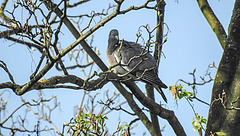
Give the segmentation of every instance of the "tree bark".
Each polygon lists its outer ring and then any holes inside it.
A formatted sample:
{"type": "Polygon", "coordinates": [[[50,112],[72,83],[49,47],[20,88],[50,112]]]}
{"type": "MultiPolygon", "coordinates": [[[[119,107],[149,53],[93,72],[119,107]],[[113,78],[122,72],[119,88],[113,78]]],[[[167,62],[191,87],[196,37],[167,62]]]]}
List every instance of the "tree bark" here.
{"type": "Polygon", "coordinates": [[[225,48],[222,58],[219,65],[212,92],[211,106],[209,110],[209,114],[208,118],[207,129],[205,135],[207,136],[211,134],[215,134],[217,132],[223,132],[229,136],[233,136],[240,135],[240,110],[233,109],[240,106],[240,100],[236,101],[240,94],[240,77],[239,79],[240,71],[240,0],[236,0],[231,20],[229,26],[229,31],[225,48]],[[233,103],[233,107],[229,107],[232,105],[233,103]],[[237,101],[234,103],[231,102],[237,101]]]}
{"type": "MultiPolygon", "coordinates": [[[[155,130],[153,125],[148,119],[148,118],[142,111],[138,106],[133,99],[131,94],[127,92],[127,91],[119,82],[113,81],[113,84],[125,98],[131,108],[139,118],[148,130],[149,131],[151,135],[155,136],[159,136],[158,135],[155,130]]],[[[68,28],[73,34],[77,40],[76,42],[80,43],[84,49],[99,67],[102,71],[107,71],[108,69],[106,65],[103,62],[95,53],[85,41],[80,39],[81,37],[81,36],[77,31],[75,28],[67,18],[64,18],[63,21],[68,28]]],[[[119,14],[121,14],[117,12],[121,12],[119,10],[121,4],[118,4],[118,6],[114,12],[106,18],[99,23],[97,23],[101,25],[99,26],[102,26],[107,22],[119,14]]],[[[62,15],[61,11],[57,8],[55,8],[55,13],[60,17],[62,17],[62,15]]],[[[45,4],[50,10],[51,8],[51,6],[55,6],[54,7],[57,5],[51,5],[53,4],[50,2],[46,2],[45,4]]],[[[94,32],[97,25],[96,25],[89,31],[85,33],[92,32],[90,33],[94,32]]],[[[135,7],[136,10],[140,8],[135,7]]],[[[130,81],[134,84],[136,84],[132,81],[130,81]]],[[[130,7],[129,10],[131,9],[130,7]]],[[[123,11],[122,14],[124,13],[123,11]]],[[[126,10],[125,12],[127,12],[126,10]]]]}
{"type": "Polygon", "coordinates": [[[225,48],[226,42],[226,38],[227,36],[225,31],[222,25],[214,13],[207,1],[208,0],[197,0],[197,2],[201,11],[211,27],[213,31],[217,37],[223,49],[225,48]]]}
{"type": "MultiPolygon", "coordinates": [[[[164,13],[165,5],[166,5],[164,0],[160,1],[161,0],[156,0],[158,12],[157,10],[157,24],[158,26],[156,30],[156,43],[154,53],[154,57],[156,61],[157,59],[157,66],[159,70],[159,65],[161,53],[162,47],[163,33],[163,29],[164,13]]],[[[154,127],[155,131],[156,132],[158,136],[162,136],[160,126],[158,119],[158,116],[152,113],[152,110],[150,110],[150,115],[152,123],[154,127]]],[[[155,101],[154,90],[153,86],[147,83],[145,89],[146,87],[147,96],[153,100],[154,101],[155,101]]]]}
{"type": "Polygon", "coordinates": [[[145,95],[134,82],[130,82],[126,81],[127,82],[123,82],[130,90],[143,106],[147,107],[153,114],[155,114],[164,119],[166,119],[171,126],[177,136],[186,136],[186,134],[183,127],[176,116],[175,115],[173,111],[163,108],[162,106],[156,103],[151,99],[145,96],[145,95]]]}

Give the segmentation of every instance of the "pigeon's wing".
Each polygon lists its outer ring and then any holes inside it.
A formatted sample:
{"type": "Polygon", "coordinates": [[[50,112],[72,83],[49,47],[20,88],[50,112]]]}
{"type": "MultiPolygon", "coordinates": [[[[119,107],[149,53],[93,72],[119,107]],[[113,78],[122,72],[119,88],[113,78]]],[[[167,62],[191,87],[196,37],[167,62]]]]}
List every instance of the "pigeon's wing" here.
{"type": "Polygon", "coordinates": [[[134,71],[143,70],[151,68],[155,68],[156,66],[156,62],[152,56],[147,50],[142,48],[139,44],[131,42],[123,41],[121,44],[120,48],[121,48],[122,62],[123,64],[127,65],[128,69],[134,71]]]}
{"type": "Polygon", "coordinates": [[[139,79],[147,83],[151,83],[162,96],[163,98],[167,103],[167,100],[161,88],[167,88],[167,87],[159,78],[157,74],[156,62],[155,60],[149,52],[141,47],[140,45],[132,42],[122,41],[118,51],[121,55],[122,63],[123,64],[126,66],[122,66],[129,71],[139,79]]]}
{"type": "Polygon", "coordinates": [[[151,84],[156,85],[162,88],[167,88],[167,86],[162,82],[154,71],[155,70],[150,70],[148,71],[138,71],[136,74],[136,76],[142,80],[151,84]]]}
{"type": "MultiPolygon", "coordinates": [[[[128,60],[134,56],[134,55],[131,54],[135,54],[135,50],[134,52],[128,45],[125,45],[121,43],[120,42],[118,46],[117,44],[117,48],[112,52],[107,51],[107,59],[109,64],[112,68],[112,70],[118,74],[120,77],[120,75],[124,75],[126,74],[134,79],[136,78],[135,76],[131,74],[131,67],[129,67],[128,62],[128,60]]],[[[136,61],[135,59],[134,61],[136,61]]]]}

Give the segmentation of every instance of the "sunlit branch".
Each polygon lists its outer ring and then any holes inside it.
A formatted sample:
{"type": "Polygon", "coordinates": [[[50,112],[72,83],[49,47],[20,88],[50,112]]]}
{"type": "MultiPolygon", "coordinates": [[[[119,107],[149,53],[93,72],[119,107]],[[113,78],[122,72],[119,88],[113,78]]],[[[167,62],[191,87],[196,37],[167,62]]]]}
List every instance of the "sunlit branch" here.
{"type": "Polygon", "coordinates": [[[136,97],[143,105],[151,110],[153,114],[155,114],[167,120],[171,126],[177,136],[178,135],[185,136],[186,134],[182,126],[179,121],[175,115],[173,111],[163,108],[162,106],[156,103],[151,99],[145,96],[142,91],[140,91],[139,87],[135,84],[132,83],[134,82],[124,82],[124,83],[131,91],[136,97]]]}
{"type": "Polygon", "coordinates": [[[14,28],[18,27],[16,26],[18,25],[7,16],[4,14],[4,10],[8,1],[9,0],[4,0],[1,5],[0,12],[0,18],[6,22],[7,23],[14,28]]]}
{"type": "Polygon", "coordinates": [[[217,37],[223,49],[225,48],[227,35],[222,25],[214,13],[207,1],[208,0],[197,0],[199,7],[203,14],[206,19],[211,27],[213,31],[217,37]]]}
{"type": "MultiPolygon", "coordinates": [[[[72,4],[68,4],[67,7],[72,8],[76,7],[77,6],[87,2],[91,0],[80,0],[80,1],[72,4]]],[[[69,0],[69,2],[70,2],[70,1],[69,0]]]]}

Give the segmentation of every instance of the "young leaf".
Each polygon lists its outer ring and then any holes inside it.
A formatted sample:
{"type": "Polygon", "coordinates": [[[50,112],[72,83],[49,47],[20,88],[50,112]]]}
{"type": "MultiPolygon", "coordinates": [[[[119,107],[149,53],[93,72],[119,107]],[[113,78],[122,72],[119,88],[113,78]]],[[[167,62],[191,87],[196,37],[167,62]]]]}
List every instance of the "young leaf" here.
{"type": "Polygon", "coordinates": [[[219,136],[226,136],[227,134],[223,132],[217,132],[215,133],[219,136]]]}
{"type": "Polygon", "coordinates": [[[118,129],[121,130],[125,127],[123,126],[119,126],[118,129]]]}
{"type": "Polygon", "coordinates": [[[192,122],[193,130],[194,131],[195,131],[199,129],[200,127],[198,123],[198,121],[194,120],[194,117],[192,122]]]}

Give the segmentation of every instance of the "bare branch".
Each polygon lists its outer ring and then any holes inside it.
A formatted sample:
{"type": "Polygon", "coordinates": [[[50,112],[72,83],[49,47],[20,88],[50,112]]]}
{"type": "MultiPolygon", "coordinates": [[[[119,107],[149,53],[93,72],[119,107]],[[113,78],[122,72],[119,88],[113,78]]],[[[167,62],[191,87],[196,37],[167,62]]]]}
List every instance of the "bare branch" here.
{"type": "MultiPolygon", "coordinates": [[[[42,96],[38,96],[40,97],[40,100],[32,100],[32,102],[26,101],[22,98],[22,102],[24,102],[20,105],[9,115],[1,122],[0,123],[1,129],[5,130],[9,130],[10,135],[13,135],[18,132],[25,133],[33,133],[40,134],[40,132],[51,131],[54,129],[52,128],[48,128],[47,126],[43,127],[42,126],[40,130],[39,124],[39,120],[36,125],[30,125],[34,127],[33,129],[30,129],[25,125],[27,121],[27,113],[30,111],[28,110],[27,109],[24,115],[17,115],[17,119],[15,122],[14,117],[16,116],[16,112],[24,108],[22,107],[26,107],[25,106],[30,108],[31,109],[29,110],[35,114],[41,115],[39,113],[31,111],[32,107],[40,107],[38,106],[46,107],[48,108],[49,106],[44,103],[49,102],[54,99],[56,100],[55,96],[49,99],[43,99],[43,97],[42,96]],[[8,127],[8,124],[5,123],[8,121],[12,120],[10,121],[12,121],[11,127],[8,127]]],[[[55,105],[53,108],[49,108],[50,111],[53,111],[59,104],[60,103],[55,103],[55,105]]],[[[46,113],[41,109],[42,115],[44,115],[45,117],[46,113]]],[[[40,121],[43,118],[39,118],[40,121]]]]}
{"type": "Polygon", "coordinates": [[[186,134],[182,126],[175,115],[174,116],[174,112],[170,110],[164,108],[160,105],[156,103],[151,99],[145,96],[141,90],[140,90],[136,84],[133,84],[133,82],[124,82],[124,83],[131,91],[141,103],[152,111],[152,113],[157,115],[167,120],[171,126],[174,131],[176,135],[182,136],[186,136],[186,134]]]}
{"type": "Polygon", "coordinates": [[[213,30],[213,31],[217,37],[223,49],[225,48],[227,35],[222,25],[214,13],[207,1],[208,0],[197,0],[199,7],[209,24],[213,30]]]}
{"type": "Polygon", "coordinates": [[[11,37],[6,37],[4,38],[18,43],[20,43],[26,45],[30,48],[33,48],[31,47],[38,49],[39,52],[43,53],[43,47],[40,46],[36,44],[28,42],[21,40],[11,37]]]}
{"type": "Polygon", "coordinates": [[[15,82],[12,75],[9,71],[6,64],[1,60],[0,61],[0,67],[4,69],[4,70],[8,75],[10,79],[12,82],[13,83],[15,84],[15,82]]]}
{"type": "Polygon", "coordinates": [[[18,27],[17,26],[17,24],[4,14],[4,10],[8,1],[9,0],[4,0],[2,3],[0,10],[0,18],[2,18],[2,20],[3,20],[14,28],[18,27]]]}
{"type": "Polygon", "coordinates": [[[80,1],[73,4],[66,5],[68,6],[66,7],[72,8],[87,2],[91,0],[80,0],[80,1]]]}
{"type": "Polygon", "coordinates": [[[219,97],[214,100],[213,101],[211,104],[211,106],[215,103],[219,101],[220,101],[220,102],[225,109],[228,110],[236,110],[240,111],[240,107],[237,107],[233,105],[240,101],[240,97],[237,97],[236,100],[235,100],[232,102],[230,102],[230,107],[227,106],[227,101],[228,103],[227,97],[225,92],[221,93],[223,94],[219,94],[219,97]]]}
{"type": "MultiPolygon", "coordinates": [[[[90,91],[98,89],[103,87],[107,82],[112,81],[120,81],[120,78],[115,74],[111,72],[104,72],[106,73],[101,73],[99,74],[95,73],[90,77],[85,80],[82,79],[74,75],[71,75],[55,76],[48,79],[43,79],[35,83],[28,91],[33,90],[43,89],[48,88],[61,88],[80,89],[84,89],[88,91],[90,91]],[[71,83],[78,86],[61,85],[61,84],[65,84],[63,83],[71,83]],[[95,80],[89,80],[92,78],[97,75],[99,78],[95,80]]],[[[0,83],[0,89],[6,88],[10,88],[11,89],[18,95],[22,95],[25,94],[19,91],[21,90],[18,90],[24,86],[23,84],[23,86],[15,84],[16,83],[7,82],[5,83],[0,83]]]]}

